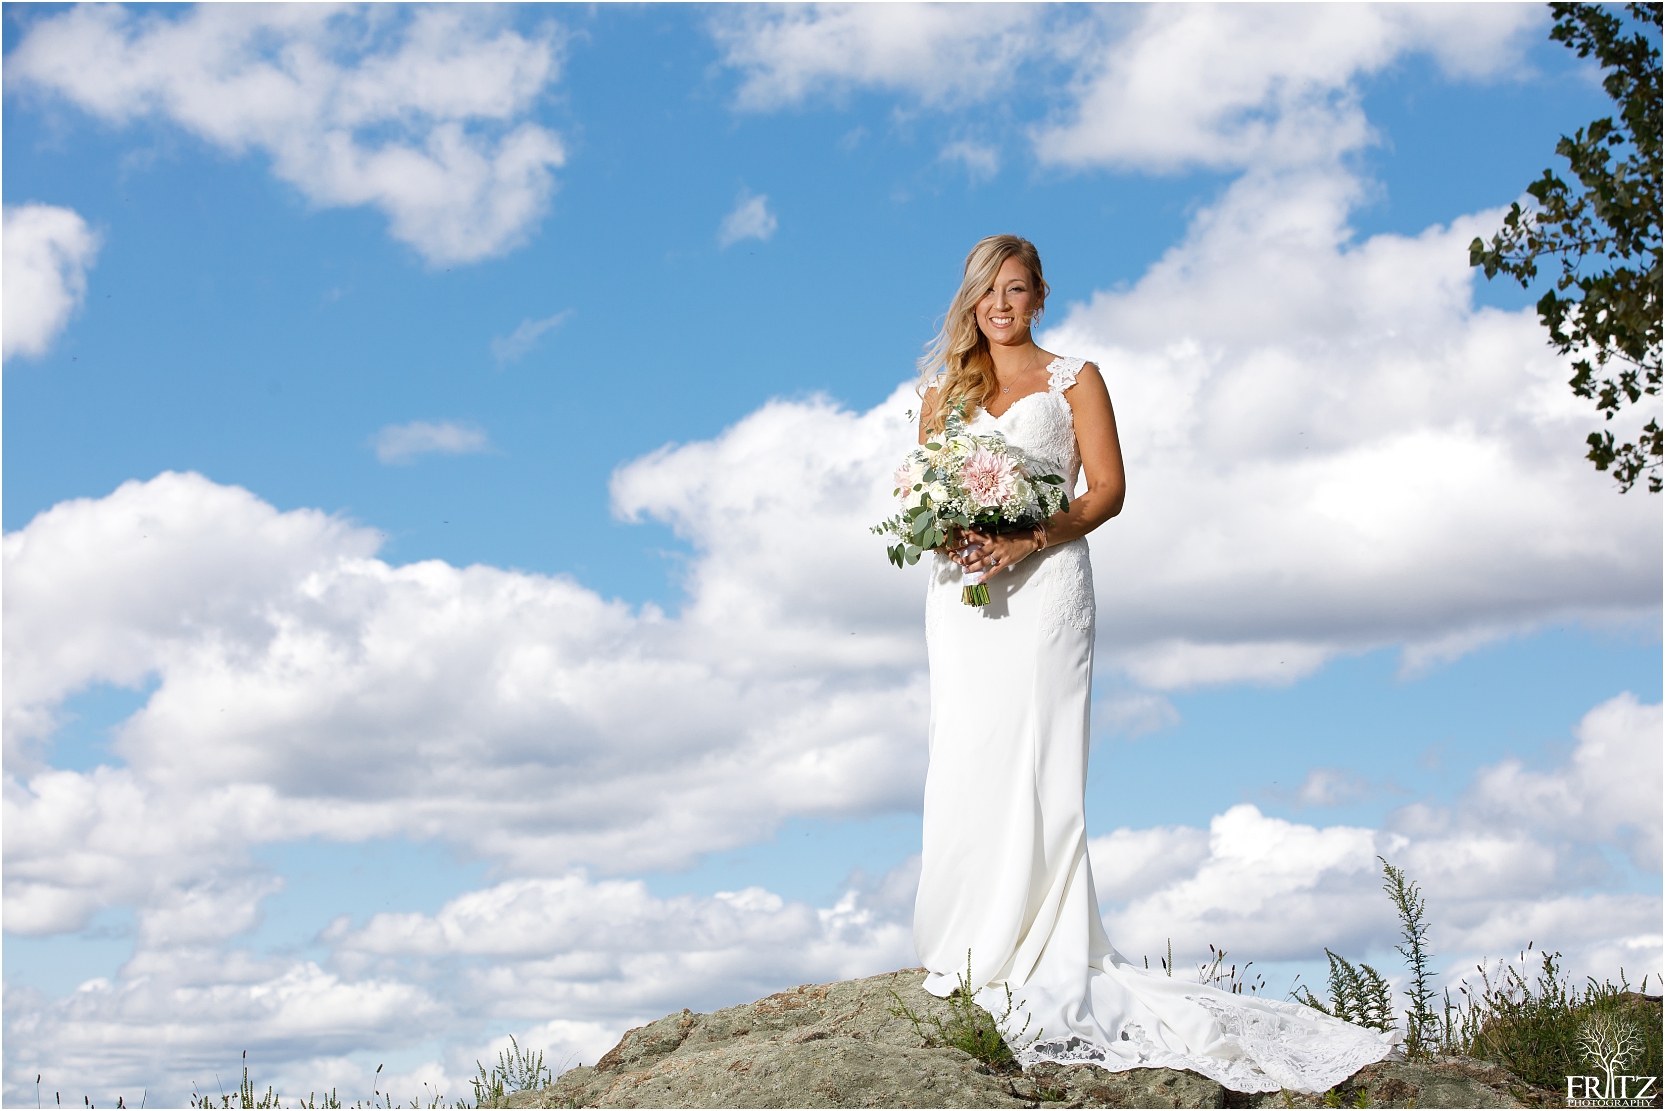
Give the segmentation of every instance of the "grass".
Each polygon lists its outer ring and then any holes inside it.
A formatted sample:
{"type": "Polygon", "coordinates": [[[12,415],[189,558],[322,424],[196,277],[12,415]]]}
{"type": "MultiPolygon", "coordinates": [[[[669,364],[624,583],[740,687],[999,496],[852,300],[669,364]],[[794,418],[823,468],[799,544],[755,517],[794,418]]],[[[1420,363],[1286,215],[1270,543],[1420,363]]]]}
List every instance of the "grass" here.
{"type": "MultiPolygon", "coordinates": [[[[553,1079],[551,1070],[545,1066],[542,1052],[525,1051],[511,1034],[509,1049],[499,1053],[498,1060],[490,1070],[477,1061],[478,1076],[472,1080],[475,1103],[459,1100],[448,1104],[442,1095],[430,1093],[426,1104],[412,1098],[408,1106],[412,1108],[483,1108],[504,1106],[507,1094],[546,1086],[553,1079]]],[[[236,1094],[221,1094],[217,1097],[193,1093],[188,1104],[192,1108],[276,1109],[281,1107],[281,1095],[270,1085],[264,1093],[257,1093],[251,1080],[245,1051],[242,1081],[236,1094]]],[[[337,1093],[333,1088],[327,1095],[310,1094],[305,1101],[297,1100],[293,1106],[300,1108],[344,1108],[337,1093]]],[[[384,1101],[354,1101],[353,1108],[396,1107],[391,1095],[377,1090],[376,1095],[384,1101]]],[[[377,1065],[376,1074],[380,1074],[383,1066],[377,1065]]]]}
{"type": "Polygon", "coordinates": [[[1646,995],[1648,977],[1633,991],[1622,968],[1618,984],[1588,976],[1583,985],[1574,985],[1559,967],[1560,952],[1531,952],[1530,945],[1513,964],[1477,965],[1480,985],[1461,984],[1455,1000],[1448,990],[1428,1044],[1431,1051],[1476,1057],[1501,1063],[1524,1081],[1540,1087],[1561,1088],[1567,1076],[1600,1074],[1609,1081],[1615,1073],[1660,1077],[1662,1069],[1660,1010],[1646,995]],[[1537,956],[1535,972],[1529,976],[1525,971],[1537,956]]]}

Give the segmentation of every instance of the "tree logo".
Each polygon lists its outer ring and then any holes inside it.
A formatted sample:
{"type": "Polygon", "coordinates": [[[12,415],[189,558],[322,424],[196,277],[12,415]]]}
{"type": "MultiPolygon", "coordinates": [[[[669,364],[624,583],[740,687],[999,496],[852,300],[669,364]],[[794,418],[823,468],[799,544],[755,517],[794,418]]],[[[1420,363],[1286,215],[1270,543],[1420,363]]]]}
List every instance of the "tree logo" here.
{"type": "Polygon", "coordinates": [[[1586,1059],[1604,1075],[1567,1076],[1567,1107],[1651,1107],[1654,1102],[1657,1077],[1626,1074],[1620,1070],[1643,1052],[1645,1043],[1641,1029],[1625,1015],[1611,1012],[1598,1012],[1587,1017],[1581,1026],[1578,1039],[1586,1059]]]}

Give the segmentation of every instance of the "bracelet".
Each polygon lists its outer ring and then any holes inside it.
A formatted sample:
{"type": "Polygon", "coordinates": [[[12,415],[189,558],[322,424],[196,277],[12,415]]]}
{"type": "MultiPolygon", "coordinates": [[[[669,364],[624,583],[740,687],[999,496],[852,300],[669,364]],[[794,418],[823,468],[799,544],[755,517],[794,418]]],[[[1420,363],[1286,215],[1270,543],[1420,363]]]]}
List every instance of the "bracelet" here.
{"type": "Polygon", "coordinates": [[[1034,527],[1034,532],[1039,535],[1037,537],[1038,546],[1036,550],[1038,552],[1044,550],[1048,542],[1047,532],[1043,523],[1037,523],[1034,527]]]}

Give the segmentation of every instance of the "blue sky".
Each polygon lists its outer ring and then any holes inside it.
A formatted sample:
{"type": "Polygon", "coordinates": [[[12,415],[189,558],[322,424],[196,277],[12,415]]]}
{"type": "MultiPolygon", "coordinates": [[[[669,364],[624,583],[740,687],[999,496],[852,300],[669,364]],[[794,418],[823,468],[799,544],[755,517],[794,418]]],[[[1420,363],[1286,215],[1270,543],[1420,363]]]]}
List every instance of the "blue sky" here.
{"type": "Polygon", "coordinates": [[[401,1083],[458,1086],[508,1033],[580,1060],[658,1013],[912,963],[908,926],[923,757],[921,582],[891,570],[861,526],[884,515],[879,481],[906,432],[900,393],[977,237],[1013,229],[1038,243],[1053,291],[1043,343],[1102,363],[1129,443],[1129,511],[1094,538],[1101,625],[1088,821],[1114,935],[1123,948],[1228,946],[1292,974],[1328,945],[1381,958],[1393,940],[1361,844],[1399,855],[1447,910],[1449,970],[1538,941],[1605,975],[1620,953],[1659,964],[1658,785],[1610,798],[1589,768],[1658,758],[1659,500],[1617,493],[1579,458],[1588,425],[1518,288],[1474,280],[1465,247],[1551,161],[1556,137],[1608,111],[1593,70],[1548,40],[1540,6],[1418,9],[529,7],[322,12],[6,6],[6,60],[6,1101],[37,1071],[76,1094],[173,1091],[252,1045],[284,1084],[356,1087],[383,1058],[401,1083]],[[1237,859],[1207,842],[1210,827],[1283,858],[1287,916],[1210,904],[1207,878],[1237,859]],[[158,1039],[152,1027],[195,991],[235,995],[235,1019],[158,1039]],[[455,136],[487,161],[526,143],[537,165],[492,177],[442,153],[455,136]],[[270,984],[291,984],[296,1015],[359,1001],[329,1029],[269,1008],[270,984]],[[432,159],[421,174],[365,169],[387,150],[432,159]],[[725,243],[724,221],[752,206],[754,233],[725,243]],[[72,1015],[103,1015],[96,1045],[72,1015]],[[1563,936],[1514,937],[1527,919],[1563,936]]]}

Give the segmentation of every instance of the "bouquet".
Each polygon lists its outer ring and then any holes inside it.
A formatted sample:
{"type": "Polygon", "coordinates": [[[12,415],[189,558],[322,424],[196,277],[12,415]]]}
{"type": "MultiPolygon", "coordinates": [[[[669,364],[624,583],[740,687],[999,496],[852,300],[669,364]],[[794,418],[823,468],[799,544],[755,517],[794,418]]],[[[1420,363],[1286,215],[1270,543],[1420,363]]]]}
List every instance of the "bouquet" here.
{"type": "MultiPolygon", "coordinates": [[[[952,529],[976,529],[989,533],[1025,531],[1069,506],[1062,476],[1049,473],[996,432],[974,434],[965,430],[963,403],[948,415],[942,434],[908,453],[894,475],[901,512],[871,529],[876,533],[895,537],[899,542],[886,550],[891,562],[899,567],[916,563],[923,551],[943,545],[952,529]]],[[[962,591],[962,601],[969,605],[988,605],[989,591],[978,573],[962,591]]]]}

